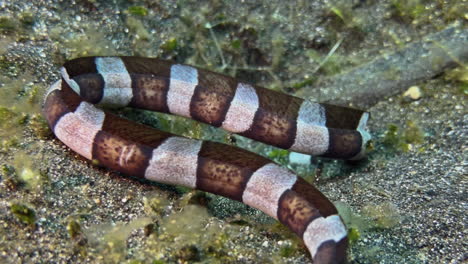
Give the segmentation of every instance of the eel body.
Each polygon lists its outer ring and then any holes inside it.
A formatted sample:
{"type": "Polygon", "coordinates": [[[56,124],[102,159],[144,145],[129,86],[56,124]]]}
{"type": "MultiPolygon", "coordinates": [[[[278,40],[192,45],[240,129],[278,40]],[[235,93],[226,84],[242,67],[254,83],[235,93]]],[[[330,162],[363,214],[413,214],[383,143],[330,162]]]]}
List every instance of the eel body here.
{"type": "Polygon", "coordinates": [[[119,117],[94,106],[115,107],[131,107],[169,113],[194,119],[265,143],[303,153],[341,159],[358,159],[363,156],[366,143],[370,138],[365,128],[369,114],[359,110],[317,103],[243,83],[227,76],[189,66],[156,59],[133,57],[86,57],[68,61],[61,69],[61,79],[52,85],[46,94],[43,109],[46,118],[56,137],[77,153],[98,164],[125,174],[163,183],[180,185],[224,196],[239,201],[256,208],[277,219],[302,238],[312,257],[314,263],[342,263],[346,261],[347,231],[333,204],[313,186],[291,172],[260,156],[239,148],[209,141],[200,141],[176,136],[119,117]]]}

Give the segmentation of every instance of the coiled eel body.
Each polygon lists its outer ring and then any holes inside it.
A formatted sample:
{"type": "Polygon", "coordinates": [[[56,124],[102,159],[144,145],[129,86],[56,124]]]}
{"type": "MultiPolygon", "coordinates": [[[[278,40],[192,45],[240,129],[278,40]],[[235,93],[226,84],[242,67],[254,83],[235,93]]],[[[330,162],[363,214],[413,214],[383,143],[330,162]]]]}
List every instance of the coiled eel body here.
{"type": "Polygon", "coordinates": [[[113,107],[131,107],[169,113],[194,119],[265,143],[303,153],[341,159],[358,159],[363,156],[366,143],[370,138],[365,128],[369,114],[360,110],[315,103],[281,93],[239,82],[230,77],[186,65],[177,64],[159,59],[132,57],[85,57],[68,61],[61,69],[61,79],[52,85],[46,94],[43,109],[46,118],[56,137],[77,153],[98,164],[125,174],[163,183],[180,185],[213,193],[237,200],[262,211],[286,225],[302,239],[309,250],[314,263],[343,263],[346,259],[347,231],[333,204],[313,186],[291,172],[260,156],[239,148],[214,142],[194,140],[177,136],[118,117],[94,106],[113,107]]]}

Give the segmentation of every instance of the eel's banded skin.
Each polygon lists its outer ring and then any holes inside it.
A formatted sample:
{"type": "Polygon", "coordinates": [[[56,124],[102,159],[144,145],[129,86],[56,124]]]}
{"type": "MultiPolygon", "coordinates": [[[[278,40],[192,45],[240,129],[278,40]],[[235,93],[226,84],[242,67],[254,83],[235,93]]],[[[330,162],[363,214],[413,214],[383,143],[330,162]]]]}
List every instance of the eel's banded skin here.
{"type": "Polygon", "coordinates": [[[190,118],[281,148],[312,155],[342,159],[358,159],[363,156],[366,143],[371,137],[365,129],[369,114],[360,110],[317,103],[241,82],[227,76],[189,66],[151,58],[129,57],[86,57],[68,61],[62,68],[62,78],[86,101],[104,106],[119,107],[131,107],[169,113],[190,118]]]}
{"type": "Polygon", "coordinates": [[[303,240],[311,255],[314,263],[342,263],[346,261],[347,231],[333,204],[313,186],[284,168],[263,157],[235,147],[212,142],[200,141],[176,136],[121,118],[95,107],[94,103],[117,107],[130,106],[178,114],[207,122],[250,137],[292,149],[306,149],[305,144],[313,143],[308,148],[312,153],[341,158],[355,158],[361,155],[363,143],[368,135],[363,129],[368,115],[360,111],[312,103],[238,82],[218,74],[160,60],[130,57],[97,57],[76,59],[66,63],[62,70],[62,79],[53,84],[46,94],[43,109],[46,119],[57,138],[77,153],[99,165],[133,176],[164,183],[182,185],[234,199],[261,210],[287,226],[303,240]]]}

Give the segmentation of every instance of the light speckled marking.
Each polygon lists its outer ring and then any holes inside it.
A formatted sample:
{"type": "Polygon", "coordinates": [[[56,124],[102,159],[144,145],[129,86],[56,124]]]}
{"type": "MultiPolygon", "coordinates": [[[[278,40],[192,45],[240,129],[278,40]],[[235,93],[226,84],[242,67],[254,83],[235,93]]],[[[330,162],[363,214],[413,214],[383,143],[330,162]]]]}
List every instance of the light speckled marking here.
{"type": "Polygon", "coordinates": [[[187,117],[191,117],[190,112],[190,103],[194,93],[196,87],[198,83],[198,70],[190,66],[176,64],[171,66],[170,81],[169,88],[167,96],[167,103],[169,110],[171,113],[187,117]]]}
{"type": "Polygon", "coordinates": [[[129,74],[121,58],[117,57],[96,57],[95,62],[97,71],[101,74],[104,80],[104,86],[103,97],[99,104],[112,107],[123,107],[128,105],[131,100],[133,96],[131,85],[131,79],[129,74]]]}
{"type": "Polygon", "coordinates": [[[222,127],[230,132],[239,133],[243,132],[249,129],[253,122],[255,114],[258,109],[259,105],[259,100],[255,90],[251,85],[247,84],[239,83],[237,87],[235,95],[231,103],[227,113],[224,122],[222,123],[222,127]]]}
{"type": "Polygon", "coordinates": [[[346,228],[338,215],[331,215],[326,218],[322,217],[315,219],[309,224],[304,233],[303,238],[304,242],[311,253],[312,257],[315,257],[317,250],[323,242],[331,240],[337,242],[347,236],[346,228]]]}
{"type": "Polygon", "coordinates": [[[60,72],[62,77],[65,81],[72,89],[73,90],[79,95],[80,95],[80,88],[78,84],[72,79],[70,79],[69,75],[66,68],[65,67],[61,67],[60,72]]]}
{"type": "Polygon", "coordinates": [[[357,155],[350,159],[353,160],[357,160],[361,159],[365,156],[366,152],[366,146],[368,141],[371,140],[371,136],[369,132],[366,130],[367,122],[369,118],[369,113],[363,113],[359,122],[357,129],[358,132],[360,132],[362,139],[362,145],[361,150],[357,155]]]}
{"type": "Polygon", "coordinates": [[[103,123],[105,116],[104,112],[94,107],[93,105],[86,102],[81,102],[77,109],[73,112],[68,113],[59,119],[54,129],[55,135],[70,148],[84,157],[91,160],[92,158],[92,152],[93,142],[96,135],[102,128],[103,123]]]}
{"type": "Polygon", "coordinates": [[[121,150],[119,154],[119,158],[118,162],[121,167],[126,167],[128,166],[128,162],[134,155],[137,150],[137,146],[134,144],[130,145],[124,145],[121,150]]]}
{"type": "Polygon", "coordinates": [[[325,110],[320,104],[311,102],[307,100],[304,100],[300,108],[297,121],[297,130],[294,144],[290,148],[291,150],[314,155],[321,155],[327,151],[329,144],[329,137],[328,130],[325,125],[326,121],[325,110]]]}
{"type": "Polygon", "coordinates": [[[248,182],[243,194],[242,199],[244,203],[260,210],[277,219],[278,202],[282,194],[287,190],[292,188],[297,179],[297,177],[286,169],[272,163],[269,163],[257,170],[251,177],[248,182]]]}
{"type": "Polygon", "coordinates": [[[193,188],[196,188],[196,177],[198,156],[202,143],[201,141],[178,137],[170,137],[163,142],[160,146],[153,150],[152,157],[145,172],[145,178],[154,181],[171,184],[181,185],[193,188]]]}

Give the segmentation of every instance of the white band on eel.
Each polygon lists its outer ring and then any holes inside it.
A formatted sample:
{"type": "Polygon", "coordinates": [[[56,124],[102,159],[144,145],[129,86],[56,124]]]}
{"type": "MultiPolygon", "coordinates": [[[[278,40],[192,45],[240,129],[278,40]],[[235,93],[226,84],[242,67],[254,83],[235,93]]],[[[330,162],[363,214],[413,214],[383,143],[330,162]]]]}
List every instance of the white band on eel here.
{"type": "Polygon", "coordinates": [[[196,87],[198,83],[198,70],[190,66],[176,64],[171,66],[170,79],[169,89],[167,97],[167,103],[169,110],[172,114],[180,115],[186,117],[191,117],[190,112],[190,103],[194,93],[196,87]]]}
{"type": "Polygon", "coordinates": [[[170,137],[154,150],[148,167],[145,173],[145,178],[153,181],[171,184],[177,184],[192,188],[196,187],[197,158],[201,147],[202,142],[195,140],[179,137],[170,137]]]}
{"type": "Polygon", "coordinates": [[[98,73],[101,74],[104,80],[104,84],[103,97],[99,104],[108,107],[124,107],[128,105],[132,98],[133,94],[131,84],[131,79],[129,74],[122,60],[118,57],[98,57],[95,62],[98,73]]]}
{"type": "Polygon", "coordinates": [[[347,236],[346,228],[338,215],[331,215],[325,218],[321,217],[315,219],[309,224],[304,233],[303,238],[304,242],[311,253],[312,257],[315,257],[318,249],[324,242],[331,240],[338,242],[347,236]]]}
{"type": "Polygon", "coordinates": [[[252,86],[244,83],[239,83],[237,87],[235,95],[227,112],[226,117],[222,124],[222,128],[235,133],[242,133],[250,128],[254,120],[255,114],[258,109],[259,105],[259,100],[255,90],[252,86]]]}
{"type": "Polygon", "coordinates": [[[278,202],[282,194],[293,186],[297,179],[296,176],[286,169],[272,163],[269,163],[256,171],[249,180],[243,194],[242,199],[243,202],[248,205],[258,209],[275,218],[277,218],[278,202]]]}
{"type": "Polygon", "coordinates": [[[291,147],[290,150],[313,155],[321,155],[327,151],[329,144],[329,136],[327,127],[325,126],[326,120],[324,108],[320,104],[311,102],[307,100],[304,100],[300,108],[297,120],[297,129],[294,143],[291,147]]]}
{"type": "Polygon", "coordinates": [[[88,159],[92,161],[92,152],[94,139],[96,135],[102,128],[105,116],[105,112],[86,102],[81,102],[77,109],[73,112],[68,113],[61,117],[54,128],[54,132],[57,137],[58,138],[73,150],[88,159]]]}

